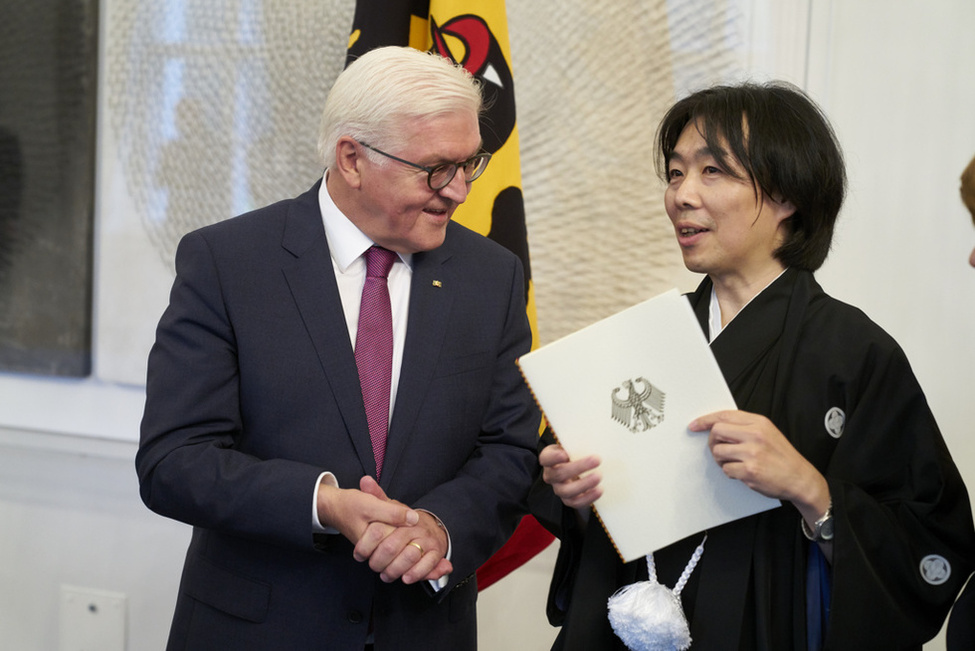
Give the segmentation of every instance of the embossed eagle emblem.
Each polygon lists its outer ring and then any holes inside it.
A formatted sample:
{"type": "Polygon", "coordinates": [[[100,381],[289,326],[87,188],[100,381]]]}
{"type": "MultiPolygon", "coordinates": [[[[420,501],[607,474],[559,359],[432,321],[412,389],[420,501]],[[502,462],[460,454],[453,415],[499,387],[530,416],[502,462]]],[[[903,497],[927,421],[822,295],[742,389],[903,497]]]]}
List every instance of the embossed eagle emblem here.
{"type": "Polygon", "coordinates": [[[616,387],[611,391],[612,409],[612,419],[626,426],[630,431],[635,433],[649,430],[664,420],[664,411],[665,393],[641,376],[633,380],[627,380],[623,382],[621,387],[616,387]]]}

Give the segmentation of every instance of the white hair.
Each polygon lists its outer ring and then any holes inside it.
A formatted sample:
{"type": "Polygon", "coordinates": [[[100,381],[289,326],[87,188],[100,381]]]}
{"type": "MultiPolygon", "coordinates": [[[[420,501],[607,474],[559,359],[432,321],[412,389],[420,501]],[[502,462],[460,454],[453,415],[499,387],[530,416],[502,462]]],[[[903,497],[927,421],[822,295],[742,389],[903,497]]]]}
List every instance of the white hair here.
{"type": "Polygon", "coordinates": [[[389,46],[371,50],[352,62],[337,78],[328,96],[322,115],[318,144],[319,153],[326,168],[334,166],[336,145],[339,137],[348,136],[377,147],[396,149],[400,128],[405,121],[467,110],[479,115],[483,107],[480,85],[474,77],[459,65],[441,56],[407,47],[389,46]]]}

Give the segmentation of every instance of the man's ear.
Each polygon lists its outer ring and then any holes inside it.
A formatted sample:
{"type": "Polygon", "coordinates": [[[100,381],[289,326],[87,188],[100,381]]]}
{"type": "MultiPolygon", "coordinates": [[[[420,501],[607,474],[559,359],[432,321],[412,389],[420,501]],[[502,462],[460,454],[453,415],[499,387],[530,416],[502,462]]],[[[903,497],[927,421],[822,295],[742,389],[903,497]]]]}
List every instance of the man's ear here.
{"type": "Polygon", "coordinates": [[[354,139],[348,136],[344,136],[339,138],[336,144],[335,159],[336,172],[340,175],[350,187],[358,189],[361,184],[361,173],[359,165],[361,161],[359,153],[358,144],[354,139]]]}
{"type": "Polygon", "coordinates": [[[790,217],[796,212],[795,206],[789,201],[772,197],[772,204],[777,221],[781,222],[790,217]]]}

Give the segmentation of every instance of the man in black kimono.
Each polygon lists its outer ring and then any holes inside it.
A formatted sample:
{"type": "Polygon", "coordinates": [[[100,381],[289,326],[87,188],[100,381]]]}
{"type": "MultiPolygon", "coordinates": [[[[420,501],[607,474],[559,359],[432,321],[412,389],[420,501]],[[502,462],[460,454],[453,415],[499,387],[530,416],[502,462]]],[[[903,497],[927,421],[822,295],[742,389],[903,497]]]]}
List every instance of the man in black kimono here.
{"type": "MultiPolygon", "coordinates": [[[[884,649],[918,649],[937,632],[975,560],[975,534],[968,495],[904,353],[890,337],[859,310],[827,296],[811,274],[823,264],[846,187],[842,156],[828,121],[808,98],[789,85],[744,85],[706,89],[680,101],[667,113],[658,132],[659,159],[667,185],[665,205],[688,269],[707,275],[689,300],[740,410],[703,415],[688,425],[691,430],[708,431],[712,456],[728,476],[782,503],[781,507],[710,530],[703,556],[680,596],[695,649],[884,649]]],[[[539,454],[544,473],[533,490],[533,511],[562,541],[548,604],[550,622],[563,626],[554,649],[624,649],[607,620],[607,599],[620,587],[647,577],[643,560],[624,565],[588,508],[601,494],[597,458],[572,459],[548,437],[539,454]]],[[[699,533],[654,553],[658,580],[672,588],[702,537],[699,533]]]]}

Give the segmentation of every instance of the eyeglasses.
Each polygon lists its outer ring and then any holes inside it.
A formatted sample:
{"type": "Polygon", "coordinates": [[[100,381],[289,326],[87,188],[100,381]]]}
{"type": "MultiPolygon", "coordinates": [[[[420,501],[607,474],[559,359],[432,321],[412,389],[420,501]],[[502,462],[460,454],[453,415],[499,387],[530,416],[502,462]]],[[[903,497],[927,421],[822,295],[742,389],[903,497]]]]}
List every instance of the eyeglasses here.
{"type": "Polygon", "coordinates": [[[432,190],[437,191],[447,186],[453,179],[459,169],[463,170],[465,182],[471,183],[483,174],[492,155],[487,152],[478,153],[465,161],[454,163],[443,163],[432,167],[420,165],[392,155],[361,141],[361,145],[381,155],[396,161],[426,172],[428,176],[428,185],[432,190]]]}

